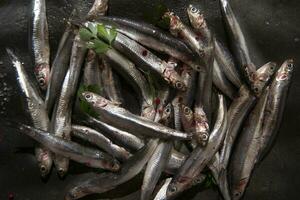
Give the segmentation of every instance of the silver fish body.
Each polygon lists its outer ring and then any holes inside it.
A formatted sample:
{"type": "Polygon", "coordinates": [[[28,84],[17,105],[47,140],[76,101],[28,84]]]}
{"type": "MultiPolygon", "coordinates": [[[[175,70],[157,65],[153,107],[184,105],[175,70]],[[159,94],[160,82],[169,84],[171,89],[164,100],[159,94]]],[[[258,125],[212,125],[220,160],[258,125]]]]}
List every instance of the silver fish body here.
{"type": "Polygon", "coordinates": [[[34,72],[39,85],[42,90],[46,89],[48,84],[50,71],[50,56],[49,37],[47,20],[46,13],[46,1],[44,0],[33,0],[33,15],[32,38],[32,43],[33,41],[32,47],[34,55],[35,65],[34,72]]]}
{"type": "Polygon", "coordinates": [[[54,60],[52,64],[51,70],[50,77],[46,94],[45,101],[45,102],[49,116],[51,116],[51,112],[55,103],[55,101],[58,97],[57,96],[59,95],[62,83],[69,67],[69,64],[72,46],[73,40],[75,36],[73,30],[72,26],[68,23],[67,27],[60,41],[58,49],[54,60]]]}
{"type": "Polygon", "coordinates": [[[108,2],[110,1],[106,0],[95,0],[93,6],[92,4],[92,8],[89,11],[86,17],[87,20],[94,20],[98,17],[105,15],[108,9],[108,2]]]}
{"type": "Polygon", "coordinates": [[[179,170],[179,171],[174,177],[168,187],[167,193],[167,197],[171,199],[175,197],[179,194],[192,186],[201,182],[201,177],[204,177],[200,174],[204,168],[210,161],[218,150],[224,138],[227,126],[227,112],[225,100],[223,96],[219,95],[219,106],[217,119],[210,137],[210,141],[205,148],[200,145],[195,149],[194,149],[190,155],[186,160],[179,170]]]}
{"type": "MultiPolygon", "coordinates": [[[[24,68],[21,62],[17,56],[9,49],[7,49],[7,52],[17,73],[17,78],[20,87],[22,91],[26,98],[26,102],[28,110],[32,120],[34,127],[40,129],[47,131],[49,127],[49,118],[45,107],[44,102],[39,93],[37,88],[35,88],[28,77],[24,68]]],[[[35,152],[35,156],[36,156],[40,171],[42,178],[49,174],[52,164],[52,156],[49,150],[48,150],[43,147],[36,147],[35,152]]]]}
{"type": "MultiPolygon", "coordinates": [[[[61,137],[67,140],[70,140],[71,124],[72,106],[74,102],[74,98],[76,94],[76,91],[79,80],[81,69],[86,51],[84,45],[80,39],[79,35],[76,35],[72,48],[72,52],[70,60],[70,66],[65,77],[60,94],[59,98],[54,109],[51,122],[50,131],[56,136],[61,137]]],[[[59,156],[55,156],[54,162],[58,170],[59,176],[64,176],[68,169],[69,164],[68,159],[59,156]]]]}
{"type": "Polygon", "coordinates": [[[22,125],[18,125],[18,130],[24,134],[29,136],[40,143],[44,145],[53,152],[62,156],[67,157],[77,162],[82,163],[90,167],[99,168],[105,169],[113,171],[118,171],[120,167],[119,162],[111,157],[111,156],[101,151],[85,147],[74,142],[66,140],[49,133],[49,132],[44,131],[28,126],[20,124],[22,125]]]}
{"type": "Polygon", "coordinates": [[[85,60],[84,70],[83,77],[83,84],[86,86],[95,86],[101,88],[103,85],[102,76],[101,78],[100,64],[98,58],[98,57],[94,51],[92,50],[88,50],[85,60]]]}
{"type": "Polygon", "coordinates": [[[76,137],[80,138],[98,146],[100,148],[121,161],[125,161],[126,160],[131,156],[129,152],[122,147],[119,146],[115,144],[101,133],[95,130],[88,127],[76,125],[72,125],[72,135],[76,137]]]}
{"type": "Polygon", "coordinates": [[[188,134],[165,127],[158,123],[153,122],[144,118],[133,114],[126,110],[115,105],[110,101],[100,96],[90,92],[83,92],[83,96],[88,103],[93,107],[98,114],[99,119],[105,122],[115,126],[118,128],[134,133],[146,135],[152,137],[158,137],[167,139],[174,138],[184,140],[189,140],[191,136],[188,134]]]}
{"type": "Polygon", "coordinates": [[[261,138],[265,109],[269,93],[269,89],[267,88],[264,93],[261,97],[256,105],[249,115],[248,119],[246,120],[245,125],[238,140],[234,151],[231,156],[231,160],[228,171],[230,179],[230,183],[232,190],[231,195],[232,199],[237,200],[241,198],[244,192],[249,180],[253,169],[258,160],[260,150],[261,146],[261,138]]]}
{"type": "Polygon", "coordinates": [[[162,60],[151,52],[133,40],[124,35],[120,33],[118,33],[112,45],[115,48],[132,59],[136,63],[138,67],[140,67],[145,71],[152,71],[156,73],[169,84],[175,88],[181,90],[186,90],[186,87],[178,73],[175,71],[173,67],[168,65],[167,62],[166,62],[162,60]]]}
{"type": "Polygon", "coordinates": [[[116,173],[112,173],[92,174],[87,177],[81,178],[83,179],[76,180],[71,184],[71,188],[65,196],[65,200],[73,200],[78,199],[87,195],[96,193],[100,194],[113,189],[119,185],[131,179],[141,172],[156,148],[158,144],[158,140],[150,140],[146,145],[126,162],[123,165],[120,171],[116,173]]]}
{"type": "Polygon", "coordinates": [[[197,60],[190,49],[187,47],[185,43],[169,34],[166,33],[154,26],[143,22],[139,22],[133,21],[129,19],[116,17],[102,17],[97,21],[103,23],[112,25],[116,27],[118,32],[119,32],[147,47],[163,53],[165,53],[185,63],[197,71],[202,71],[201,66],[197,62],[197,60]]]}

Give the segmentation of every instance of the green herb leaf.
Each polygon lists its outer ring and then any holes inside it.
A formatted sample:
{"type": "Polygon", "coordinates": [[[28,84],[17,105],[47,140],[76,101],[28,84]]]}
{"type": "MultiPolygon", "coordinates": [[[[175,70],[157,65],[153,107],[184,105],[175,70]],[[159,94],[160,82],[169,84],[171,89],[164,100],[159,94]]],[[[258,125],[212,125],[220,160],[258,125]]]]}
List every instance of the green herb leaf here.
{"type": "Polygon", "coordinates": [[[96,36],[97,34],[97,25],[94,23],[88,23],[88,27],[91,32],[92,32],[92,34],[96,36]]]}
{"type": "Polygon", "coordinates": [[[80,37],[83,41],[87,41],[91,40],[94,36],[88,29],[84,28],[80,28],[79,32],[80,36],[80,37]]]}
{"type": "Polygon", "coordinates": [[[109,33],[107,38],[109,43],[109,44],[113,44],[112,43],[115,39],[117,35],[117,32],[115,27],[112,27],[112,28],[108,30],[108,34],[109,33]]]}

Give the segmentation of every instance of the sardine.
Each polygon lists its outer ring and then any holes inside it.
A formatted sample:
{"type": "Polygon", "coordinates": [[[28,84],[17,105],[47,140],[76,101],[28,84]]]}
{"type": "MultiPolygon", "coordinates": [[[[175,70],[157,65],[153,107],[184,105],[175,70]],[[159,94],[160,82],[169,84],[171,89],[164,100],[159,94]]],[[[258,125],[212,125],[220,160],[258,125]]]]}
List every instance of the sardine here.
{"type": "MultiPolygon", "coordinates": [[[[39,93],[37,88],[32,84],[20,60],[11,50],[7,48],[6,50],[17,73],[17,79],[20,87],[22,91],[26,98],[26,104],[33,123],[34,127],[47,131],[49,127],[49,120],[45,106],[44,102],[39,93]]],[[[52,156],[49,150],[43,147],[35,147],[35,156],[36,156],[40,171],[42,178],[48,175],[51,169],[52,165],[52,156]]]]}
{"type": "Polygon", "coordinates": [[[195,128],[193,136],[197,143],[203,146],[206,146],[208,142],[210,135],[210,130],[208,122],[208,120],[204,111],[201,107],[197,107],[194,111],[194,126],[195,128]]]}
{"type": "Polygon", "coordinates": [[[34,55],[35,66],[34,70],[36,78],[41,89],[43,90],[47,89],[47,87],[49,79],[50,69],[50,56],[49,37],[47,20],[46,13],[46,1],[44,0],[33,0],[33,16],[32,39],[32,43],[33,41],[32,47],[34,55]]]}
{"type": "Polygon", "coordinates": [[[172,139],[186,140],[190,139],[191,135],[165,127],[158,123],[153,122],[144,118],[133,114],[126,110],[115,105],[110,101],[100,96],[90,92],[84,92],[82,95],[89,105],[90,104],[94,109],[97,113],[100,120],[104,122],[112,125],[123,130],[133,133],[146,135],[150,137],[157,137],[167,139],[174,138],[172,139]]]}
{"type": "Polygon", "coordinates": [[[219,106],[217,119],[213,129],[210,137],[210,141],[205,148],[200,145],[195,149],[192,152],[185,162],[181,167],[178,172],[174,177],[168,187],[167,194],[167,199],[171,199],[175,197],[179,194],[192,186],[201,182],[201,177],[204,177],[200,174],[204,168],[210,161],[218,150],[224,138],[227,126],[227,112],[225,98],[221,95],[219,95],[219,106]]]}
{"type": "Polygon", "coordinates": [[[68,22],[67,27],[61,38],[55,58],[52,64],[51,70],[50,77],[47,90],[45,99],[45,103],[49,116],[51,116],[53,106],[60,93],[61,86],[63,82],[65,76],[69,67],[69,64],[72,46],[74,38],[75,37],[72,25],[68,22]]]}
{"type": "MultiPolygon", "coordinates": [[[[71,56],[70,61],[70,66],[64,79],[60,95],[53,112],[50,128],[50,132],[54,133],[55,136],[61,137],[67,140],[70,140],[71,124],[72,107],[73,105],[80,74],[86,51],[86,49],[83,43],[80,39],[80,36],[77,34],[73,43],[71,56]]],[[[69,164],[68,159],[59,156],[55,156],[54,162],[58,170],[58,174],[62,177],[66,174],[69,164]]]]}
{"type": "Polygon", "coordinates": [[[87,177],[81,178],[78,180],[74,180],[71,184],[71,188],[66,195],[64,200],[73,200],[78,199],[87,195],[92,194],[99,193],[97,194],[103,193],[109,191],[113,189],[119,185],[131,179],[141,172],[156,148],[158,144],[158,140],[157,139],[151,140],[139,151],[126,162],[122,166],[121,170],[116,173],[112,173],[92,174],[87,177]]]}
{"type": "Polygon", "coordinates": [[[38,129],[22,124],[18,124],[17,129],[23,134],[25,134],[37,141],[45,146],[57,155],[69,158],[77,162],[82,163],[90,167],[96,168],[100,168],[113,171],[118,171],[120,168],[119,162],[107,154],[98,150],[85,147],[74,142],[67,140],[61,138],[49,133],[49,132],[38,129]]]}
{"type": "Polygon", "coordinates": [[[129,19],[109,16],[110,17],[101,17],[98,22],[111,25],[116,27],[117,31],[125,35],[134,40],[147,47],[174,57],[179,60],[185,63],[195,70],[200,71],[204,69],[197,63],[196,55],[195,57],[192,52],[189,48],[185,43],[169,34],[162,31],[158,28],[152,25],[145,23],[146,22],[134,21],[129,19]]]}
{"type": "Polygon", "coordinates": [[[233,151],[228,171],[230,179],[230,184],[232,189],[231,198],[237,200],[241,198],[248,183],[251,174],[254,167],[257,162],[260,151],[262,139],[262,132],[265,109],[269,93],[269,89],[267,87],[265,91],[254,108],[249,115],[248,119],[246,121],[243,129],[235,147],[235,151],[233,151]]]}
{"type": "Polygon", "coordinates": [[[73,125],[72,126],[72,136],[74,136],[87,141],[98,146],[101,150],[102,149],[108,153],[121,161],[125,161],[126,160],[131,156],[129,152],[122,147],[119,146],[113,143],[110,139],[106,137],[101,133],[95,130],[85,126],[73,125]]]}
{"type": "Polygon", "coordinates": [[[193,125],[195,125],[194,114],[193,110],[187,106],[186,106],[182,104],[181,105],[180,112],[182,113],[181,116],[181,123],[185,132],[192,133],[194,133],[195,129],[194,131],[195,126],[193,125]]]}

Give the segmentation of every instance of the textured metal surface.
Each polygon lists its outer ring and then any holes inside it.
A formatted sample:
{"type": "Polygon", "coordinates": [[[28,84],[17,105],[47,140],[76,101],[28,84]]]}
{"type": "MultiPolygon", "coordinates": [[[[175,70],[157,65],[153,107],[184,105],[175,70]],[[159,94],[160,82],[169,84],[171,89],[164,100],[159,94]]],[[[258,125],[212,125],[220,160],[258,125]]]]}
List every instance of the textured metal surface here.
{"type": "MultiPolygon", "coordinates": [[[[257,66],[269,61],[274,61],[281,63],[286,58],[294,58],[296,62],[296,67],[281,127],[273,148],[267,156],[254,172],[244,198],[248,200],[254,199],[275,200],[298,199],[300,184],[299,170],[300,166],[300,134],[300,113],[300,83],[299,79],[300,73],[299,67],[300,53],[300,18],[299,14],[300,2],[296,0],[246,0],[242,1],[236,0],[231,0],[233,9],[236,13],[250,43],[251,55],[257,66]]],[[[67,184],[76,174],[81,173],[82,169],[72,162],[69,176],[64,180],[60,180],[53,169],[50,179],[44,182],[40,179],[37,166],[32,152],[33,141],[25,136],[1,128],[0,137],[0,199],[6,200],[11,193],[17,200],[52,200],[63,199],[64,189],[67,184]]],[[[6,117],[29,123],[28,116],[22,110],[22,98],[19,94],[15,78],[15,73],[11,68],[5,52],[5,47],[13,47],[21,57],[29,73],[33,74],[30,56],[28,37],[28,28],[30,13],[30,0],[0,0],[0,120],[6,117]],[[5,99],[2,93],[8,94],[9,99],[5,99]],[[4,90],[5,87],[12,88],[11,90],[4,90]]],[[[52,58],[57,47],[61,34],[64,29],[63,18],[67,18],[73,7],[78,8],[83,14],[91,5],[92,1],[80,0],[49,0],[47,4],[47,11],[49,23],[52,58]]],[[[224,32],[217,0],[166,0],[161,1],[186,20],[185,8],[191,1],[206,8],[210,24],[216,32],[218,37],[226,39],[224,32]]],[[[112,15],[143,19],[143,12],[152,8],[160,0],[111,0],[109,14],[112,15]]],[[[129,183],[102,197],[119,199],[124,195],[126,200],[138,199],[139,193],[140,180],[137,178],[129,183]]],[[[180,199],[218,199],[218,194],[211,189],[197,194],[198,190],[195,188],[183,195],[180,199]]]]}

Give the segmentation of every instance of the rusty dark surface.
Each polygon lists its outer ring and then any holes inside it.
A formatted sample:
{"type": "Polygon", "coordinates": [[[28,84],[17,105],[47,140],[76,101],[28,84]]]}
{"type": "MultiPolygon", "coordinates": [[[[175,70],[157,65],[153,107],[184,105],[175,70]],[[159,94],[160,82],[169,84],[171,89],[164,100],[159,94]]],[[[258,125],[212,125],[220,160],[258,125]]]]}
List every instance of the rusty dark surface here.
{"type": "MultiPolygon", "coordinates": [[[[232,6],[241,24],[250,45],[251,55],[256,65],[260,66],[269,61],[275,61],[281,64],[286,58],[294,58],[296,62],[293,80],[279,133],[274,145],[270,152],[267,156],[255,170],[249,186],[244,197],[245,200],[259,199],[282,200],[299,199],[300,178],[299,174],[300,164],[300,105],[300,72],[299,68],[300,52],[300,1],[294,0],[266,0],[262,1],[254,0],[231,0],[232,6]]],[[[81,171],[78,164],[72,163],[69,175],[63,180],[59,180],[54,169],[48,180],[44,181],[40,178],[36,162],[32,153],[33,141],[26,137],[1,126],[0,139],[0,200],[12,199],[19,200],[56,200],[63,199],[65,188],[69,181],[81,171]]],[[[20,55],[30,75],[32,70],[28,28],[30,21],[30,0],[0,0],[0,6],[0,121],[8,118],[26,123],[30,123],[29,117],[23,110],[22,96],[16,83],[15,74],[5,52],[5,47],[11,47],[20,55]]],[[[136,19],[143,19],[143,11],[151,9],[160,2],[162,2],[184,19],[188,20],[185,10],[189,2],[205,8],[209,23],[219,38],[226,42],[226,38],[217,0],[166,0],[162,1],[154,0],[110,0],[109,15],[124,16],[136,19]]],[[[49,0],[47,4],[47,11],[49,24],[52,58],[56,49],[65,24],[62,19],[68,17],[73,7],[77,8],[83,15],[93,2],[89,0],[49,0]]],[[[115,190],[103,196],[92,197],[84,199],[113,199],[132,200],[138,199],[141,179],[138,177],[115,190]]],[[[177,199],[192,199],[213,200],[219,198],[216,190],[207,190],[199,192],[198,188],[193,188],[177,199]]]]}

